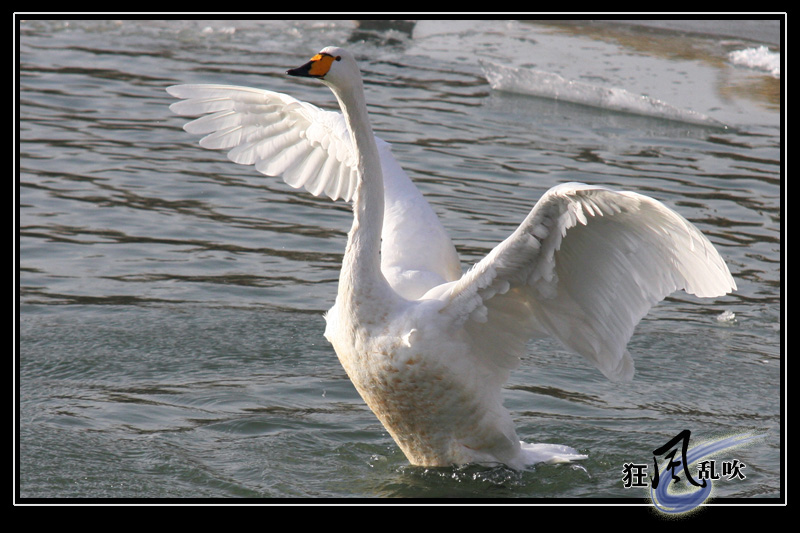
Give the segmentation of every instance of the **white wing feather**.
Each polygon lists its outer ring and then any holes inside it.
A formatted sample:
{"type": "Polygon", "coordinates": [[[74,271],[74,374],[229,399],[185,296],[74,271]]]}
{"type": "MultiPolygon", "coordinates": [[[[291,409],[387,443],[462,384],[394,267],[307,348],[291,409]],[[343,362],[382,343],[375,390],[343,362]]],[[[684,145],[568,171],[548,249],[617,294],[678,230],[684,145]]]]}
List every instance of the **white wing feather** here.
{"type": "Polygon", "coordinates": [[[297,188],[303,187],[314,195],[325,194],[335,200],[341,198],[349,201],[355,189],[356,179],[355,159],[346,125],[340,113],[323,110],[280,93],[243,87],[219,85],[181,85],[167,88],[170,95],[184,99],[171,105],[170,109],[177,114],[193,116],[205,115],[186,124],[183,128],[190,133],[207,135],[199,142],[204,148],[228,150],[228,157],[236,163],[255,166],[259,172],[272,176],[281,176],[291,186],[297,188]]]}
{"type": "MultiPolygon", "coordinates": [[[[352,201],[357,181],[356,159],[345,119],[340,112],[327,111],[282,93],[238,86],[197,84],[167,87],[169,94],[182,99],[169,107],[175,114],[191,116],[204,115],[184,125],[186,132],[205,135],[199,143],[205,148],[228,150],[228,158],[237,163],[254,166],[262,174],[280,177],[293,188],[304,188],[315,196],[324,194],[334,200],[352,201]]],[[[385,193],[385,211],[382,238],[382,271],[399,295],[414,300],[436,285],[460,278],[461,272],[460,263],[454,247],[435,213],[393,157],[389,144],[376,137],[383,172],[385,193]]]]}
{"type": "Polygon", "coordinates": [[[425,297],[439,297],[447,302],[443,310],[464,326],[473,341],[475,354],[489,354],[501,370],[516,367],[526,341],[536,335],[550,335],[560,340],[565,346],[589,359],[604,375],[614,380],[630,380],[634,374],[633,362],[626,348],[635,326],[653,305],[679,288],[702,297],[721,296],[737,288],[727,266],[709,241],[688,221],[656,200],[632,192],[616,192],[604,188],[572,183],[551,188],[539,201],[519,228],[458,281],[430,293],[425,297]]]}

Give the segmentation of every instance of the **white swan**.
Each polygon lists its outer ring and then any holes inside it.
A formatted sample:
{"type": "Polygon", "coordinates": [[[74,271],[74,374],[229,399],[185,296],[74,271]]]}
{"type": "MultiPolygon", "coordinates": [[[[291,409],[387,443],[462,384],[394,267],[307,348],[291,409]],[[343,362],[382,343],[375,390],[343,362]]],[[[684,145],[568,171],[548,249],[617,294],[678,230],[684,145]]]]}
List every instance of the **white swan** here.
{"type": "Polygon", "coordinates": [[[393,158],[388,145],[372,135],[360,72],[352,54],[338,47],[327,47],[289,75],[317,78],[332,89],[344,114],[326,111],[283,94],[252,88],[215,85],[184,85],[167,88],[171,95],[185,100],[172,104],[171,110],[182,115],[206,115],[185,125],[189,133],[207,134],[199,143],[205,148],[226,149],[233,162],[253,165],[265,175],[281,175],[289,185],[353,202],[354,218],[343,261],[336,302],[326,316],[326,336],[360,395],[384,425],[413,465],[438,466],[469,463],[504,464],[514,468],[541,461],[562,461],[586,457],[565,446],[521,444],[501,397],[502,387],[530,338],[549,334],[591,361],[607,378],[628,380],[633,376],[633,362],[625,347],[637,323],[655,303],[679,288],[702,297],[722,296],[737,287],[729,271],[714,247],[692,224],[657,201],[639,194],[574,183],[559,185],[546,192],[517,230],[462,276],[456,251],[431,208],[393,158]]]}

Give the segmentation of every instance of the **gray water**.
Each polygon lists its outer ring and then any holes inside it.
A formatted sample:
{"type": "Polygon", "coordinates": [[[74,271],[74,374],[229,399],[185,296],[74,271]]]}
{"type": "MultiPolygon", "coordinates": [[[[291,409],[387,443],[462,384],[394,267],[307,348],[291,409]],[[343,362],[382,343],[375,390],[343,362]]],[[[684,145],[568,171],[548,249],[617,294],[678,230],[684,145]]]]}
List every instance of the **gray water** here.
{"type": "Polygon", "coordinates": [[[684,429],[691,429],[693,442],[751,429],[767,432],[765,439],[731,454],[746,465],[745,479],[715,482],[712,501],[769,501],[782,495],[781,79],[727,62],[729,50],[780,42],[775,22],[731,21],[698,25],[662,24],[421,21],[412,28],[357,29],[353,21],[23,21],[19,22],[19,170],[16,188],[17,274],[17,495],[23,502],[38,498],[470,498],[541,502],[602,498],[649,506],[645,490],[622,486],[623,463],[653,463],[653,450],[684,429]],[[347,205],[311,196],[198,147],[197,139],[181,130],[185,120],[170,113],[166,86],[178,83],[225,83],[267,88],[332,108],[334,99],[326,88],[283,75],[327,44],[349,45],[361,62],[375,132],[393,144],[396,156],[440,215],[467,267],[510,233],[548,187],[569,180],[647,193],[676,209],[709,236],[728,263],[738,285],[737,293],[710,301],[676,293],[654,308],[639,326],[629,346],[638,367],[633,383],[613,384],[579,358],[549,341],[534,342],[506,388],[506,400],[523,441],[568,444],[590,456],[573,465],[537,465],[517,473],[502,467],[413,468],[356,393],[323,336],[323,314],[333,303],[350,214],[347,205]],[[732,127],[718,130],[490,90],[478,65],[480,58],[515,67],[529,67],[644,94],[714,117],[732,127]]]}

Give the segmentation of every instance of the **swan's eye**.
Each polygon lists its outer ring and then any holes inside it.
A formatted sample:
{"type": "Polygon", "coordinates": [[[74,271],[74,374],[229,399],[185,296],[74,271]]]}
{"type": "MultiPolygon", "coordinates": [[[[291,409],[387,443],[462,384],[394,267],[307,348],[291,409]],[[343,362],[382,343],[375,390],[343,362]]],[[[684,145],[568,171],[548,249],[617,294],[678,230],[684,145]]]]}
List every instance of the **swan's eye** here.
{"type": "Polygon", "coordinates": [[[341,60],[341,56],[336,56],[335,59],[336,61],[340,61],[341,60]]]}

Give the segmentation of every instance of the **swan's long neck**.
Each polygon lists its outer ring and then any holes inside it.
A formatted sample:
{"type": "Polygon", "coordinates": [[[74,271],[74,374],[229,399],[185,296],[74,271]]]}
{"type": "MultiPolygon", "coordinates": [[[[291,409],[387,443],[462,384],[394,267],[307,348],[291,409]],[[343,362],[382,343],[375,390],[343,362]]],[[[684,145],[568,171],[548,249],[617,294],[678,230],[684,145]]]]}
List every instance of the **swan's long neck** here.
{"type": "Polygon", "coordinates": [[[358,160],[359,180],[356,187],[353,202],[354,219],[350,232],[343,262],[339,288],[339,297],[344,299],[343,303],[357,300],[359,308],[368,313],[375,312],[371,305],[364,305],[365,301],[379,302],[388,300],[393,293],[381,270],[380,251],[384,212],[384,186],[380,158],[369,119],[361,80],[357,80],[356,84],[347,91],[332,87],[347,122],[358,160]]]}

